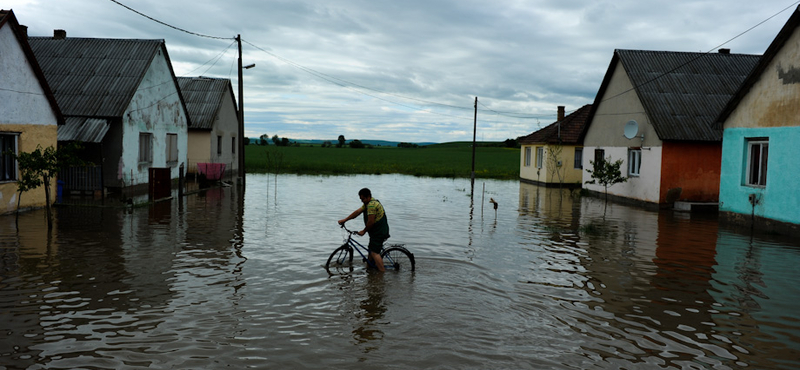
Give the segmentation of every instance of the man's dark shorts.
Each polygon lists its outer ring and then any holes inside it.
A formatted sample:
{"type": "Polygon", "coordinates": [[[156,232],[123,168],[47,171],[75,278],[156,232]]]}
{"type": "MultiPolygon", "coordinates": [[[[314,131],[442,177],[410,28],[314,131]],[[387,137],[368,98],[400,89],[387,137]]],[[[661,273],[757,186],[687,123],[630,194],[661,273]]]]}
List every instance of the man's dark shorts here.
{"type": "Polygon", "coordinates": [[[385,238],[375,237],[377,238],[370,237],[370,240],[368,246],[369,251],[378,254],[380,254],[382,249],[383,244],[388,238],[389,237],[385,238]]]}

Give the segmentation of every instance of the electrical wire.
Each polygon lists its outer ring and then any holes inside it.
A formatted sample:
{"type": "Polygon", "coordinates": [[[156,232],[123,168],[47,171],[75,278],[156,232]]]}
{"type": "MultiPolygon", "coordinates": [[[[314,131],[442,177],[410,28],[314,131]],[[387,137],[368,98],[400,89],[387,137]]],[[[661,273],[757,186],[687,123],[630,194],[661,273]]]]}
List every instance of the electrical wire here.
{"type": "Polygon", "coordinates": [[[225,40],[236,39],[231,37],[220,37],[207,35],[194,32],[181,28],[171,25],[167,23],[154,18],[136,10],[116,0],[110,0],[110,1],[131,11],[141,16],[160,24],[173,29],[192,35],[205,38],[214,39],[225,40]]]}

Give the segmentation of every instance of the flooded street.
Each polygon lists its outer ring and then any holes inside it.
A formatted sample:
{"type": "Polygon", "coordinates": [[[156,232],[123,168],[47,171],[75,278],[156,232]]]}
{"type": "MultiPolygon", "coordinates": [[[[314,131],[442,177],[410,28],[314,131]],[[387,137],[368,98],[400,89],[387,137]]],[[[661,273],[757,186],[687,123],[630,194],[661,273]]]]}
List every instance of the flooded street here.
{"type": "Polygon", "coordinates": [[[54,228],[48,233],[42,210],[0,219],[0,369],[210,369],[359,368],[648,369],[653,368],[800,369],[800,248],[794,239],[719,226],[716,216],[648,211],[512,181],[477,180],[472,198],[469,179],[437,179],[395,175],[334,177],[250,174],[245,189],[221,188],[144,208],[59,207],[54,228]],[[374,273],[358,267],[351,274],[330,276],[323,266],[329,255],[346,238],[336,222],[360,206],[357,191],[366,185],[384,205],[391,228],[391,243],[404,244],[417,257],[414,274],[374,273]],[[495,212],[489,198],[500,204],[495,212]]]}

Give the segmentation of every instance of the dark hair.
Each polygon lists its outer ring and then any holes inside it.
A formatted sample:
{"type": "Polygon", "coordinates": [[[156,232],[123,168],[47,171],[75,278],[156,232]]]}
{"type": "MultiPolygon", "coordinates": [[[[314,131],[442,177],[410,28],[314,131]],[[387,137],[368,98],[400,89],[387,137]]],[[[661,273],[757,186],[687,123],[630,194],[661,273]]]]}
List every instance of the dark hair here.
{"type": "Polygon", "coordinates": [[[358,193],[359,196],[366,197],[371,197],[371,191],[367,188],[362,188],[358,193]]]}

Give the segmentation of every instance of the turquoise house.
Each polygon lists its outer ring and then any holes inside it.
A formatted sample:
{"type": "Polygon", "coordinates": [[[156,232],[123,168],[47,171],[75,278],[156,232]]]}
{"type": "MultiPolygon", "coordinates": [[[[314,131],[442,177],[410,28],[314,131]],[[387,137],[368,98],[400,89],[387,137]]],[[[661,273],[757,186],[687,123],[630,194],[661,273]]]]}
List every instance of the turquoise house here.
{"type": "Polygon", "coordinates": [[[800,66],[800,11],[796,10],[765,52],[761,60],[723,110],[717,120],[718,127],[724,128],[720,182],[720,213],[725,220],[746,225],[753,225],[759,229],[791,234],[800,234],[800,160],[800,66]]]}

